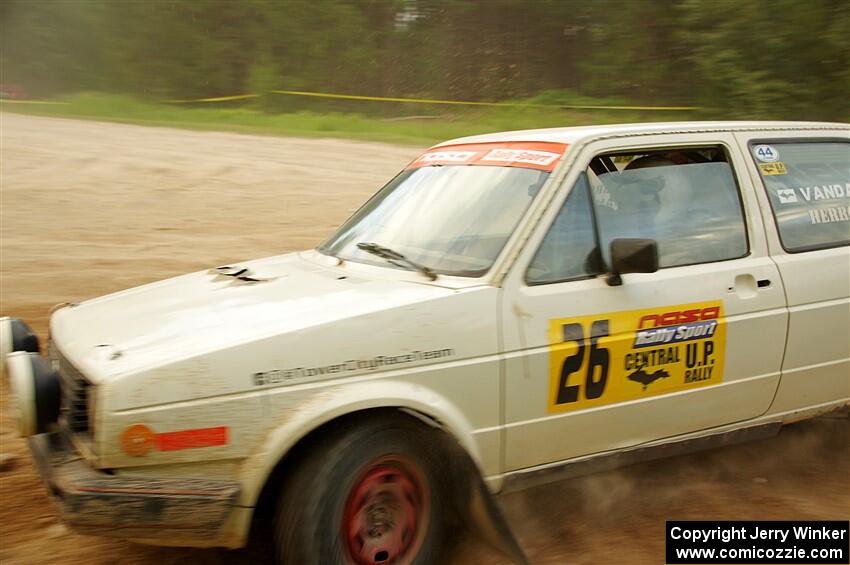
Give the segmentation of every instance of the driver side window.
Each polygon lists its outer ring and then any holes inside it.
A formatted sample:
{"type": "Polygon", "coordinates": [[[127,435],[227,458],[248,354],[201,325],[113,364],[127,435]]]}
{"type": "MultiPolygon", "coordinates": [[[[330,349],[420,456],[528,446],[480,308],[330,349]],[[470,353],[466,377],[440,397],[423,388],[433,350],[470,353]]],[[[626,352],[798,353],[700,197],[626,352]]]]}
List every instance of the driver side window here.
{"type": "Polygon", "coordinates": [[[749,248],[742,204],[734,173],[721,146],[675,150],[649,150],[596,156],[576,182],[546,235],[526,273],[526,282],[530,285],[548,284],[592,277],[607,271],[606,265],[610,265],[610,242],[619,238],[643,238],[657,241],[660,268],[681,266],[735,259],[748,255],[749,248]]]}
{"type": "Polygon", "coordinates": [[[603,258],[609,266],[610,242],[618,238],[645,238],[657,241],[660,268],[697,264],[741,258],[749,252],[742,205],[732,169],[721,147],[680,150],[645,151],[595,157],[591,163],[589,172],[603,258]]]}

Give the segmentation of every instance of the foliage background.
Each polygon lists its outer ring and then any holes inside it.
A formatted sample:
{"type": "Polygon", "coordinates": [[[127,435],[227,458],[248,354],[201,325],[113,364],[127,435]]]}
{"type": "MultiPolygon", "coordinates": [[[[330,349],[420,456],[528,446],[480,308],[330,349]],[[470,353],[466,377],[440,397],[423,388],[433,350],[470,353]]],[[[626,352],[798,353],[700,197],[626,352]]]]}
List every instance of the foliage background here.
{"type": "MultiPolygon", "coordinates": [[[[482,0],[126,0],[3,0],[0,4],[0,83],[18,85],[32,98],[53,97],[81,91],[122,94],[153,101],[221,96],[275,89],[298,89],[366,95],[491,101],[518,100],[560,104],[698,105],[706,108],[699,117],[848,120],[850,82],[850,3],[845,0],[482,0]]],[[[379,103],[309,99],[268,94],[244,104],[264,112],[351,112],[382,115],[446,111],[445,107],[436,109],[379,103]]]]}

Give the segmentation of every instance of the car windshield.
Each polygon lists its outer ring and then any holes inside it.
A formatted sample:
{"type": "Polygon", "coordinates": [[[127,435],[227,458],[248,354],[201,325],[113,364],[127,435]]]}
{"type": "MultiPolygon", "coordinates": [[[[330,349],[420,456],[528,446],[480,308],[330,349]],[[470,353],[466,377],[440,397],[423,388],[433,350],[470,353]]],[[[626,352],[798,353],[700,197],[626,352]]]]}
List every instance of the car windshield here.
{"type": "Polygon", "coordinates": [[[358,243],[375,244],[388,248],[435,273],[478,278],[487,272],[550,173],[543,170],[505,166],[438,165],[407,169],[395,178],[364,205],[318,250],[342,259],[376,265],[406,268],[403,264],[391,264],[384,259],[357,247],[358,243]]]}

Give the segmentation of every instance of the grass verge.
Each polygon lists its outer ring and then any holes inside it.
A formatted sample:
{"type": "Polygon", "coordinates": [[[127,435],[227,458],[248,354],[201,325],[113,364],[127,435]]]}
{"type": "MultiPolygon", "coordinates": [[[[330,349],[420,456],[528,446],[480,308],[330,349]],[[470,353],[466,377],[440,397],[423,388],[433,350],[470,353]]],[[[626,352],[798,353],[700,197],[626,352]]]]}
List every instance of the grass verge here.
{"type": "MultiPolygon", "coordinates": [[[[424,105],[388,103],[325,103],[311,108],[299,103],[284,107],[276,100],[273,112],[257,101],[211,104],[174,104],[149,102],[127,96],[96,93],[79,93],[55,99],[62,104],[43,105],[0,102],[0,111],[46,116],[65,117],[188,129],[253,133],[284,136],[333,137],[418,145],[427,145],[451,138],[498,131],[579,125],[696,119],[695,112],[654,112],[624,110],[567,110],[529,107],[491,108],[463,107],[439,107],[424,105]],[[358,107],[368,113],[357,112],[358,107]]],[[[550,92],[526,101],[530,103],[569,103],[550,92]]],[[[594,101],[598,104],[606,104],[612,101],[594,101]]]]}

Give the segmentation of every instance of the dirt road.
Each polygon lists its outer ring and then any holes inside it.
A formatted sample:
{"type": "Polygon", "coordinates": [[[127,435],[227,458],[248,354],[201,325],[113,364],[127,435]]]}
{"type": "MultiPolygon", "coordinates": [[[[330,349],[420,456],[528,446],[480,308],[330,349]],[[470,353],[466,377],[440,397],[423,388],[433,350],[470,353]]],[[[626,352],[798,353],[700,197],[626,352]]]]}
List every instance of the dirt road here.
{"type": "MultiPolygon", "coordinates": [[[[0,119],[0,313],[25,318],[43,335],[50,306],[61,301],[76,301],[192,270],[310,247],[320,242],[363,201],[418,152],[416,148],[336,140],[289,139],[132,126],[1,114],[0,119]]],[[[850,418],[839,414],[790,427],[773,439],[687,457],[644,464],[506,496],[502,503],[533,563],[663,563],[665,519],[849,519],[850,510],[850,418]]],[[[244,563],[263,561],[267,548],[262,539],[239,551],[156,548],[73,534],[57,522],[53,508],[34,472],[24,442],[16,437],[6,417],[6,383],[1,386],[0,453],[13,455],[12,469],[0,472],[0,561],[5,565],[20,563],[127,563],[131,564],[244,563]]],[[[454,565],[504,562],[499,556],[469,537],[459,533],[446,559],[454,565]]]]}

